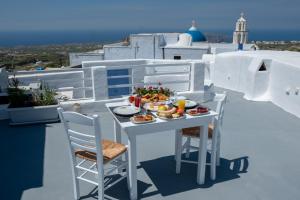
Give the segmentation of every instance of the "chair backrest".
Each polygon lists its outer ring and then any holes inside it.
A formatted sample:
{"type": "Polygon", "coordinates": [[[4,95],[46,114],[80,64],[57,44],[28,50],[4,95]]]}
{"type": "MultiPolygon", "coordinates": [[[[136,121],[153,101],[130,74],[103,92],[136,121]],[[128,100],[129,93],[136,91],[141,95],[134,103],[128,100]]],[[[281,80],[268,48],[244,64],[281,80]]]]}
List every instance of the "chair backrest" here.
{"type": "Polygon", "coordinates": [[[217,103],[216,111],[218,114],[219,115],[215,118],[218,120],[218,124],[219,128],[221,128],[223,124],[224,110],[224,105],[226,102],[227,96],[226,92],[224,92],[220,94],[216,94],[214,98],[214,101],[218,102],[217,103]]]}
{"type": "Polygon", "coordinates": [[[65,133],[67,135],[73,159],[74,151],[78,149],[92,152],[97,154],[97,161],[103,161],[100,128],[99,117],[96,115],[89,117],[76,112],[65,111],[61,108],[57,108],[61,122],[64,124],[65,133]],[[81,129],[82,128],[90,129],[90,133],[84,133],[80,131],[76,131],[79,125],[81,129]]]}

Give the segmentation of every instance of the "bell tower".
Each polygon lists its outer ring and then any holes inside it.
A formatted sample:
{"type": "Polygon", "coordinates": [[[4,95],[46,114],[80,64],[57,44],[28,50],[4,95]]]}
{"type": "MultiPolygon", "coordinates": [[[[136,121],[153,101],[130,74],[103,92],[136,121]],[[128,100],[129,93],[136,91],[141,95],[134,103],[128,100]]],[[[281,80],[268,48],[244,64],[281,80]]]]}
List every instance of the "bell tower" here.
{"type": "Polygon", "coordinates": [[[241,15],[239,19],[237,20],[235,30],[233,34],[233,43],[236,44],[246,44],[248,40],[248,38],[247,23],[244,17],[244,13],[241,13],[241,15]]]}

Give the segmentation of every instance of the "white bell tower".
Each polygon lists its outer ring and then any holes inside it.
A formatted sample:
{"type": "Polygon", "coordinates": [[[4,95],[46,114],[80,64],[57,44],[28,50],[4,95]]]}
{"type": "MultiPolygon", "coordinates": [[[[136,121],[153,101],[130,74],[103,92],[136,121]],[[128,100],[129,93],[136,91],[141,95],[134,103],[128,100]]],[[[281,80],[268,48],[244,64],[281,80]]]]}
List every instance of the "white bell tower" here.
{"type": "Polygon", "coordinates": [[[235,32],[234,30],[233,37],[233,43],[236,44],[246,44],[248,40],[248,38],[247,23],[244,17],[244,13],[241,13],[241,15],[239,19],[237,20],[236,25],[235,32]]]}

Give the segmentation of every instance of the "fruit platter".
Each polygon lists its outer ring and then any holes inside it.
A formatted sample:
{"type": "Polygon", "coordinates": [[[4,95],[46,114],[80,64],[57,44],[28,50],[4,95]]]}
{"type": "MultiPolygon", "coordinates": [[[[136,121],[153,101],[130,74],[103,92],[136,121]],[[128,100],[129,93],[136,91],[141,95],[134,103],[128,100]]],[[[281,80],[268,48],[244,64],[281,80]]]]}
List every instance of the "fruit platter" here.
{"type": "MultiPolygon", "coordinates": [[[[134,88],[134,94],[141,97],[141,101],[142,103],[157,102],[163,102],[168,101],[170,97],[173,93],[169,88],[161,87],[154,87],[150,86],[148,87],[142,87],[134,88]]],[[[131,98],[132,100],[132,97],[131,98]]]]}
{"type": "Polygon", "coordinates": [[[201,106],[197,107],[198,108],[188,110],[187,113],[188,114],[192,116],[195,116],[207,114],[209,113],[209,108],[202,106],[201,106]]]}
{"type": "Polygon", "coordinates": [[[132,122],[136,124],[150,123],[155,121],[155,117],[149,114],[137,114],[139,115],[134,115],[134,116],[130,118],[131,122],[132,122]]]}
{"type": "Polygon", "coordinates": [[[167,105],[163,105],[165,106],[160,106],[160,107],[157,112],[157,114],[158,118],[166,120],[179,119],[183,118],[185,117],[185,113],[184,109],[177,108],[175,107],[171,107],[167,105]]]}
{"type": "Polygon", "coordinates": [[[165,109],[169,106],[164,102],[148,102],[150,103],[145,103],[143,107],[144,109],[149,111],[156,112],[160,110],[167,110],[165,109]]]}

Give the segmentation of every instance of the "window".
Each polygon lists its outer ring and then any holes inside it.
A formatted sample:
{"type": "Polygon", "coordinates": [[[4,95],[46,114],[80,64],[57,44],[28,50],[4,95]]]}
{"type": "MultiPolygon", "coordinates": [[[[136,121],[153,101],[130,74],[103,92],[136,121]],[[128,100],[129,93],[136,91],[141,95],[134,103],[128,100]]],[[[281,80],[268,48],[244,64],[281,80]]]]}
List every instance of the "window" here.
{"type": "Polygon", "coordinates": [[[258,71],[267,71],[267,69],[265,63],[263,62],[260,67],[258,71]]]}
{"type": "Polygon", "coordinates": [[[174,60],[181,60],[181,56],[174,56],[174,60]]]}

